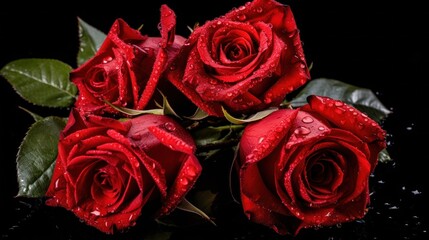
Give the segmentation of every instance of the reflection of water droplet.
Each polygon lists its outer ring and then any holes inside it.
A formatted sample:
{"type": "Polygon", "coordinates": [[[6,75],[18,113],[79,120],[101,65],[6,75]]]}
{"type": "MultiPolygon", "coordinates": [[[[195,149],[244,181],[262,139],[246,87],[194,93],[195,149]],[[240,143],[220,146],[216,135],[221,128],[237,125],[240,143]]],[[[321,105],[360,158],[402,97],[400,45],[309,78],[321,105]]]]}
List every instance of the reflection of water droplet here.
{"type": "Polygon", "coordinates": [[[325,130],[325,127],[321,126],[320,127],[319,125],[318,130],[323,131],[325,130]]]}
{"type": "Polygon", "coordinates": [[[420,192],[420,191],[416,189],[416,190],[411,191],[412,194],[417,195],[421,194],[423,192],[420,192]]]}
{"type": "Polygon", "coordinates": [[[303,126],[299,126],[301,127],[296,128],[294,132],[297,135],[307,135],[312,131],[308,128],[303,126]]]}
{"type": "Polygon", "coordinates": [[[105,57],[102,62],[105,64],[108,63],[114,59],[110,56],[106,57],[105,57]]]}
{"type": "Polygon", "coordinates": [[[391,210],[396,210],[400,208],[396,206],[392,206],[388,208],[391,210]]]}
{"type": "Polygon", "coordinates": [[[60,179],[59,177],[55,182],[55,188],[58,188],[60,179]]]}
{"type": "Polygon", "coordinates": [[[170,122],[166,122],[165,124],[164,122],[164,127],[166,130],[171,132],[176,130],[176,128],[174,124],[170,122]]]}
{"type": "Polygon", "coordinates": [[[314,122],[314,119],[313,118],[309,116],[304,116],[306,117],[302,118],[302,122],[305,123],[310,123],[314,122]]]}
{"type": "Polygon", "coordinates": [[[95,210],[90,213],[96,216],[100,216],[100,212],[97,210],[95,210]]]}
{"type": "Polygon", "coordinates": [[[383,184],[385,183],[383,180],[379,180],[378,183],[383,184]]]}

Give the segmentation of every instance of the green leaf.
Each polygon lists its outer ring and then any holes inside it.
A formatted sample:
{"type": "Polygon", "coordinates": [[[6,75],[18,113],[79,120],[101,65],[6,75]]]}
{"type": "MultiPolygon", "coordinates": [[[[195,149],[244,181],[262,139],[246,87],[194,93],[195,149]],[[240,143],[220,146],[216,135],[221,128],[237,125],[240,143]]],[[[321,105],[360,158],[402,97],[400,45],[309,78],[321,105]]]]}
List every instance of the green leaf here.
{"type": "Polygon", "coordinates": [[[20,59],[11,62],[6,65],[0,70],[0,74],[5,77],[19,95],[29,102],[37,105],[51,107],[69,107],[74,102],[77,91],[76,87],[69,79],[69,74],[72,69],[70,66],[60,61],[51,59],[20,59]]]}
{"type": "Polygon", "coordinates": [[[27,109],[23,107],[18,107],[21,109],[26,112],[30,115],[32,116],[35,121],[38,121],[43,119],[43,117],[39,115],[34,113],[27,109]]]}
{"type": "Polygon", "coordinates": [[[260,120],[267,116],[278,109],[274,107],[263,110],[247,117],[243,118],[237,118],[231,115],[222,107],[222,110],[226,119],[230,122],[234,124],[241,124],[248,123],[260,120]]]}
{"type": "Polygon", "coordinates": [[[77,59],[78,67],[94,56],[106,38],[106,34],[95,28],[84,21],[78,17],[79,36],[79,40],[80,46],[78,53],[77,59]]]}
{"type": "Polygon", "coordinates": [[[384,149],[381,151],[380,152],[378,156],[378,161],[382,163],[386,163],[392,161],[392,159],[389,154],[387,150],[388,149],[384,149]]]}
{"type": "Polygon", "coordinates": [[[319,78],[310,81],[296,97],[290,101],[293,107],[298,107],[306,104],[308,100],[306,100],[309,95],[314,95],[325,96],[340,100],[353,106],[365,113],[371,118],[378,122],[380,122],[392,112],[387,109],[370,89],[362,88],[336,80],[323,78],[319,78]]]}
{"type": "Polygon", "coordinates": [[[57,147],[60,133],[66,124],[66,121],[62,118],[51,116],[36,122],[30,127],[19,148],[17,156],[17,175],[19,187],[18,196],[33,197],[40,197],[44,195],[50,183],[57,155],[57,147]]]}
{"type": "Polygon", "coordinates": [[[191,203],[190,203],[185,197],[177,207],[179,209],[184,211],[193,213],[198,215],[205,219],[211,223],[216,226],[216,224],[212,221],[208,215],[198,208],[191,203]]]}
{"type": "Polygon", "coordinates": [[[162,115],[164,114],[164,110],[162,109],[155,109],[141,110],[137,110],[124,107],[116,106],[109,102],[105,100],[103,101],[116,110],[122,113],[132,116],[136,116],[144,114],[151,114],[162,115]]]}
{"type": "Polygon", "coordinates": [[[174,111],[174,110],[171,106],[167,99],[167,98],[163,93],[159,91],[163,98],[163,114],[166,115],[172,115],[180,119],[182,118],[174,111]]]}
{"type": "Polygon", "coordinates": [[[192,197],[193,201],[199,208],[201,210],[206,213],[208,213],[210,214],[213,203],[217,195],[217,193],[213,193],[213,192],[209,190],[205,190],[203,191],[199,191],[194,193],[192,197]]]}
{"type": "Polygon", "coordinates": [[[185,117],[185,118],[196,121],[203,120],[203,119],[208,117],[209,116],[206,112],[199,108],[197,108],[197,109],[193,115],[189,117],[185,117]]]}

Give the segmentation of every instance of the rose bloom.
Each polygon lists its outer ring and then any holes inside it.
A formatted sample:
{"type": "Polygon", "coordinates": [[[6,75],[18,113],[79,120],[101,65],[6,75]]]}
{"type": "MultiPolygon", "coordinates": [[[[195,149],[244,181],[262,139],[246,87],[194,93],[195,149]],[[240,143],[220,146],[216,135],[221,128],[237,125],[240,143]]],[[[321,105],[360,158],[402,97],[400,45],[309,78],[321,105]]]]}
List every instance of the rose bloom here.
{"type": "Polygon", "coordinates": [[[320,226],[327,226],[362,218],[366,212],[369,201],[369,176],[377,164],[379,152],[386,147],[385,139],[385,133],[377,123],[356,109],[340,101],[326,97],[312,96],[308,98],[309,103],[298,109],[282,109],[272,113],[265,118],[257,122],[249,124],[245,129],[240,144],[239,177],[243,210],[250,220],[270,227],[280,234],[297,234],[301,228],[320,226]]]}
{"type": "Polygon", "coordinates": [[[292,13],[289,7],[272,0],[255,0],[205,24],[195,29],[182,47],[174,62],[173,60],[166,72],[166,77],[196,105],[210,115],[223,116],[221,109],[222,105],[229,113],[251,113],[277,105],[283,101],[286,95],[304,84],[309,78],[309,74],[296,24],[292,13]]]}
{"type": "Polygon", "coordinates": [[[166,5],[162,5],[161,10],[161,37],[149,37],[145,35],[141,35],[139,31],[131,28],[123,19],[117,19],[112,26],[106,38],[100,48],[92,58],[76,69],[72,71],[70,77],[72,82],[76,84],[79,91],[79,95],[75,105],[78,108],[90,113],[103,115],[105,113],[116,114],[120,113],[108,105],[105,100],[116,106],[137,109],[144,109],[148,104],[156,88],[159,79],[168,61],[176,54],[179,47],[183,44],[184,40],[182,37],[174,35],[175,27],[175,14],[166,5]]]}
{"type": "Polygon", "coordinates": [[[194,154],[195,146],[192,137],[177,123],[168,117],[160,115],[143,115],[124,122],[99,116],[83,116],[76,110],[72,110],[67,125],[61,134],[58,146],[58,154],[53,175],[46,196],[48,196],[47,205],[54,206],[59,206],[71,211],[78,217],[88,224],[106,233],[113,233],[117,230],[121,230],[134,225],[138,217],[144,213],[153,217],[163,216],[173,210],[195,183],[201,172],[201,167],[194,154]]]}

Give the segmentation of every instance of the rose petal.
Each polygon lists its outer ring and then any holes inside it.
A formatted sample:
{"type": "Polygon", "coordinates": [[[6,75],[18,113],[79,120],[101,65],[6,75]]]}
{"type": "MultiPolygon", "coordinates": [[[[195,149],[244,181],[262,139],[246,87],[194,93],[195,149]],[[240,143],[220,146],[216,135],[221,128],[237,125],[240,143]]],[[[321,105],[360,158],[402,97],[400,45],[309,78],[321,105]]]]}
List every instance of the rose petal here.
{"type": "Polygon", "coordinates": [[[272,113],[263,119],[263,121],[259,121],[249,124],[245,129],[241,138],[240,145],[240,159],[243,165],[251,164],[260,160],[267,156],[280,142],[288,131],[293,121],[299,112],[296,110],[288,110],[284,109],[282,110],[278,110],[272,113]]]}
{"type": "Polygon", "coordinates": [[[166,197],[163,202],[162,206],[155,216],[161,216],[169,214],[173,210],[175,209],[177,205],[181,202],[186,194],[194,185],[201,173],[202,168],[197,158],[193,155],[189,155],[185,161],[180,169],[174,182],[171,186],[166,197]]]}

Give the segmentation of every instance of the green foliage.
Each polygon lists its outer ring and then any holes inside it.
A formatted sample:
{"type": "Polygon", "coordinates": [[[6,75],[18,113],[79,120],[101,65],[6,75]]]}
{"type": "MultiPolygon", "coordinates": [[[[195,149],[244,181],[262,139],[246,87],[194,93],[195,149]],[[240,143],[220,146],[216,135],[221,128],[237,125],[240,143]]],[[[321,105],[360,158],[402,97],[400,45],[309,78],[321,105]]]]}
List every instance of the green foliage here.
{"type": "Polygon", "coordinates": [[[77,88],[69,79],[69,74],[72,69],[70,66],[60,61],[51,59],[20,59],[11,62],[6,65],[0,70],[0,74],[8,81],[19,95],[27,101],[36,105],[50,107],[68,107],[73,104],[77,93],[77,88]]]}
{"type": "Polygon", "coordinates": [[[21,144],[17,156],[17,175],[19,187],[18,196],[35,197],[40,197],[44,195],[50,183],[57,155],[57,146],[58,144],[60,131],[65,127],[66,121],[62,118],[51,116],[38,121],[33,124],[28,131],[21,144]]]}

